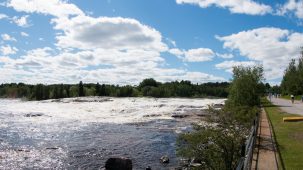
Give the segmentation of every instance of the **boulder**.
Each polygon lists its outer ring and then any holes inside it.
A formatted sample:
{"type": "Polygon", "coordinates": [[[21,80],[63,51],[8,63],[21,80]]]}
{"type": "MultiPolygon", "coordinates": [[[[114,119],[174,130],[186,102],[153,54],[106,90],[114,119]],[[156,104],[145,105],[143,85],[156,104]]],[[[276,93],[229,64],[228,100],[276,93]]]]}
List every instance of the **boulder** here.
{"type": "Polygon", "coordinates": [[[165,155],[164,157],[163,155],[160,159],[160,162],[165,164],[169,163],[169,157],[165,155]]]}
{"type": "Polygon", "coordinates": [[[105,169],[108,170],[132,170],[132,160],[127,158],[110,158],[106,161],[105,165],[105,169]]]}

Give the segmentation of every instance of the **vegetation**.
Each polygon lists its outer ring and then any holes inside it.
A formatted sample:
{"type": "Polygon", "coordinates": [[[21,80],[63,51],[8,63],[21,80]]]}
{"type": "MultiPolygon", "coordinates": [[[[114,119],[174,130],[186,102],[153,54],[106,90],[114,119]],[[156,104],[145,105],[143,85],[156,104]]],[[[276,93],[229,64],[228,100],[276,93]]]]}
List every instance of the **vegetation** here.
{"type": "Polygon", "coordinates": [[[138,86],[132,86],[128,85],[124,86],[100,84],[99,83],[95,84],[84,84],[81,80],[79,84],[60,84],[46,85],[40,84],[34,85],[30,85],[22,83],[0,84],[0,97],[17,98],[26,98],[30,100],[39,100],[54,99],[71,97],[86,96],[103,96],[126,97],[151,96],[152,97],[204,97],[208,96],[221,97],[227,97],[229,84],[228,82],[216,83],[193,84],[189,81],[178,81],[163,83],[158,82],[152,78],[143,80],[138,86]]]}
{"type": "Polygon", "coordinates": [[[283,112],[280,108],[276,106],[271,104],[269,101],[264,99],[264,101],[263,105],[270,119],[278,146],[279,153],[281,158],[282,166],[284,166],[284,169],[302,169],[303,165],[303,141],[302,143],[303,137],[303,122],[283,122],[283,117],[290,116],[297,116],[299,115],[290,114],[283,112]]]}
{"type": "Polygon", "coordinates": [[[181,134],[178,141],[178,154],[183,157],[190,158],[194,158],[203,164],[197,169],[209,169],[228,170],[235,169],[241,156],[241,147],[245,140],[253,120],[257,112],[259,112],[260,98],[264,91],[264,84],[262,83],[263,77],[263,71],[262,67],[257,66],[255,67],[235,67],[233,70],[233,79],[231,83],[228,99],[223,109],[219,110],[210,109],[211,114],[209,114],[207,125],[194,125],[194,131],[190,133],[181,134]]]}
{"type": "Polygon", "coordinates": [[[292,59],[289,65],[285,71],[283,78],[281,82],[281,91],[283,95],[301,95],[303,92],[303,47],[301,51],[301,56],[298,61],[298,63],[296,63],[296,60],[292,59]]]}

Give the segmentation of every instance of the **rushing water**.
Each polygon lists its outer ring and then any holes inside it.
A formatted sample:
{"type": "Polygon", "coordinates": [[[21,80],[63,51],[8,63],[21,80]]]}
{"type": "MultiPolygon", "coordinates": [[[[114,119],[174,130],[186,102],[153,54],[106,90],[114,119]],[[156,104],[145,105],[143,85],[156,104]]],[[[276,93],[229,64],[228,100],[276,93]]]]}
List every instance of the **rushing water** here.
{"type": "Polygon", "coordinates": [[[37,101],[30,101],[12,100],[4,99],[0,100],[0,169],[99,169],[104,166],[106,160],[110,157],[127,157],[132,159],[133,163],[134,169],[143,169],[149,165],[154,169],[167,169],[177,166],[178,162],[175,151],[175,145],[177,136],[179,132],[190,130],[190,123],[197,119],[197,114],[201,114],[207,105],[215,103],[222,103],[224,99],[177,99],[131,98],[101,98],[94,97],[90,98],[78,98],[57,100],[37,101]],[[160,163],[159,158],[164,155],[168,155],[170,159],[170,163],[166,165],[160,163]],[[183,119],[175,119],[171,115],[191,115],[187,118],[183,119]]]}

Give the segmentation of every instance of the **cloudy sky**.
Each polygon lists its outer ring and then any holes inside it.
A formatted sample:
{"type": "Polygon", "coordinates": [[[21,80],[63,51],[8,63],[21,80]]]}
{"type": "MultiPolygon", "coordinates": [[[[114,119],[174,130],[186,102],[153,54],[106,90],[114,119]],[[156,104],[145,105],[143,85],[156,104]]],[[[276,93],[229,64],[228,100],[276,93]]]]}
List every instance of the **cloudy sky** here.
{"type": "Polygon", "coordinates": [[[300,49],[303,44],[303,0],[282,0],[276,1],[262,0],[132,0],[1,0],[0,4],[0,83],[13,82],[38,83],[76,83],[80,81],[119,84],[136,84],[145,78],[152,77],[159,81],[189,80],[195,83],[226,81],[230,80],[232,67],[237,65],[250,66],[257,64],[262,64],[264,68],[266,81],[274,84],[280,82],[285,68],[292,58],[298,58],[300,49]]]}

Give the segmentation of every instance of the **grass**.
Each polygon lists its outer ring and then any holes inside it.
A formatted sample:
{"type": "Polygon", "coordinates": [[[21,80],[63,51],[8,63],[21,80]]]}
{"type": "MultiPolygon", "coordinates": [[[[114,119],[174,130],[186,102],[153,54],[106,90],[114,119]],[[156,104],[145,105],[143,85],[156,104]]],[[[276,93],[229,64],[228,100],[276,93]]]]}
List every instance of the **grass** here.
{"type": "Polygon", "coordinates": [[[303,169],[303,122],[283,122],[283,117],[290,116],[297,116],[299,115],[284,113],[280,108],[276,106],[271,104],[268,100],[264,99],[263,101],[263,105],[268,115],[272,125],[280,156],[281,167],[282,165],[286,169],[296,170],[303,169]]]}

